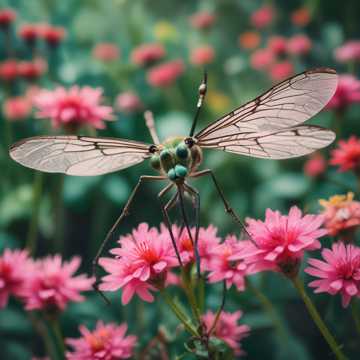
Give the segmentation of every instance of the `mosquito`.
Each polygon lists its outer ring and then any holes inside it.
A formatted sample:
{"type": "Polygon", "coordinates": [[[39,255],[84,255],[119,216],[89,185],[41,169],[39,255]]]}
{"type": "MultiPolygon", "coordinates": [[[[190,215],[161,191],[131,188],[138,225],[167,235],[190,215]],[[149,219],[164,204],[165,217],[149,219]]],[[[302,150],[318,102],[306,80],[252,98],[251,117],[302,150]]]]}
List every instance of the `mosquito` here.
{"type": "Polygon", "coordinates": [[[176,243],[169,214],[171,208],[179,204],[185,228],[193,245],[198,275],[200,272],[200,260],[197,248],[200,224],[200,195],[196,188],[189,184],[188,180],[206,176],[210,177],[227,213],[246,231],[240,218],[231,207],[211,169],[198,170],[203,158],[203,149],[216,149],[231,153],[258,158],[275,159],[287,159],[302,156],[327,146],[334,141],[336,135],[333,131],[318,126],[302,124],[323,109],[335,92],[337,85],[337,75],[335,70],[328,68],[316,68],[291,77],[274,86],[263,94],[219,118],[194,135],[196,126],[207,90],[207,79],[206,72],[199,87],[197,107],[190,131],[188,136],[176,136],[160,142],[151,112],[145,112],[145,121],[153,141],[151,144],[126,139],[80,136],[39,136],[21,140],[10,147],[10,157],[24,166],[45,172],[81,176],[92,176],[104,174],[124,169],[149,159],[152,168],[158,172],[157,176],[142,175],[139,179],[117,220],[108,232],[93,261],[93,273],[98,282],[97,274],[98,261],[107,243],[123,219],[129,214],[129,210],[137,192],[143,183],[149,181],[167,181],[167,185],[158,194],[164,222],[169,232],[179,264],[183,265],[176,243]],[[192,236],[184,204],[184,195],[189,195],[194,205],[195,235],[192,236]],[[166,203],[165,197],[174,188],[175,192],[166,203]]]}

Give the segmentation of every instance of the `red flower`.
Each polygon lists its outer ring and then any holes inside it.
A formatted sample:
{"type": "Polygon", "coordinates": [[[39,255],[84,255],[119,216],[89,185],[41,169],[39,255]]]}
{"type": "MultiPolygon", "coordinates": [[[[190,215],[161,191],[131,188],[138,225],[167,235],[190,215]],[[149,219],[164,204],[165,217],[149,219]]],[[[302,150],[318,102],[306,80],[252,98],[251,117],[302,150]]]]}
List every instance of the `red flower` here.
{"type": "Polygon", "coordinates": [[[253,69],[260,70],[268,68],[274,61],[275,60],[274,55],[272,51],[268,49],[258,49],[252,54],[250,59],[250,63],[253,69]]]}
{"type": "Polygon", "coordinates": [[[120,51],[117,45],[112,43],[98,43],[93,49],[92,54],[95,59],[105,62],[109,62],[114,61],[119,59],[120,55],[120,51]]]}
{"type": "Polygon", "coordinates": [[[4,29],[8,28],[11,23],[13,23],[16,18],[16,12],[10,8],[7,8],[0,10],[0,28],[4,29]]]}
{"type": "Polygon", "coordinates": [[[38,58],[33,61],[23,61],[18,64],[18,72],[19,76],[24,78],[28,80],[35,80],[37,79],[46,72],[47,68],[47,64],[44,59],[38,58]]]}
{"type": "Polygon", "coordinates": [[[294,36],[290,38],[287,45],[287,49],[290,54],[295,55],[304,55],[308,53],[311,49],[312,47],[312,43],[310,39],[305,35],[301,34],[294,36]]]}
{"type": "Polygon", "coordinates": [[[190,18],[190,23],[194,28],[203,30],[208,29],[212,27],[215,21],[215,15],[212,13],[207,11],[203,11],[193,14],[190,18]]]}
{"type": "Polygon", "coordinates": [[[212,63],[215,57],[215,53],[214,48],[208,45],[207,45],[200,47],[196,48],[191,52],[190,57],[190,62],[195,65],[201,65],[199,66],[206,65],[212,63]]]}
{"type": "Polygon", "coordinates": [[[47,24],[43,24],[39,26],[39,33],[40,35],[48,45],[52,47],[56,47],[65,37],[66,36],[66,32],[64,28],[62,27],[58,27],[47,24]]]}
{"type": "Polygon", "coordinates": [[[137,47],[132,51],[131,56],[132,62],[137,65],[142,66],[146,66],[151,64],[161,59],[165,56],[166,53],[164,47],[160,44],[154,43],[151,43],[147,44],[143,44],[137,47]]]}
{"type": "Polygon", "coordinates": [[[72,338],[67,338],[66,343],[73,348],[73,352],[66,352],[66,360],[111,360],[126,359],[133,356],[133,350],[137,340],[137,337],[132,335],[125,336],[127,329],[127,324],[122,324],[119,326],[113,323],[104,324],[102,321],[98,321],[95,330],[91,332],[85,326],[81,325],[79,328],[82,337],[78,339],[72,338]]]}
{"type": "Polygon", "coordinates": [[[331,151],[331,155],[330,164],[339,166],[339,171],[344,172],[349,170],[353,170],[356,172],[360,172],[360,139],[353,135],[346,141],[341,139],[338,143],[338,148],[331,151]]]}
{"type": "Polygon", "coordinates": [[[6,119],[14,121],[21,120],[23,120],[27,118],[31,112],[32,107],[30,101],[24,97],[14,97],[6,99],[3,104],[3,112],[6,119]]]}
{"type": "Polygon", "coordinates": [[[328,231],[329,235],[335,236],[337,235],[341,235],[343,240],[352,240],[352,236],[357,227],[360,225],[360,201],[353,201],[354,194],[350,192],[346,195],[337,195],[330,197],[329,201],[321,200],[319,202],[324,209],[322,213],[325,218],[325,227],[328,231]]]}
{"type": "Polygon", "coordinates": [[[294,68],[292,63],[288,61],[282,61],[284,62],[279,62],[271,66],[270,71],[269,69],[271,79],[275,82],[283,80],[287,78],[293,74],[294,72],[294,68]]]}
{"type": "Polygon", "coordinates": [[[266,27],[271,24],[274,18],[274,11],[272,7],[270,6],[265,5],[254,12],[251,16],[251,22],[253,26],[260,29],[266,27]]]}
{"type": "Polygon", "coordinates": [[[268,40],[267,47],[276,55],[281,55],[285,53],[287,49],[287,42],[286,38],[282,36],[274,35],[275,36],[271,36],[268,40]]]}
{"type": "Polygon", "coordinates": [[[312,258],[308,260],[309,266],[304,271],[313,276],[314,276],[320,279],[311,282],[308,286],[316,288],[314,293],[319,293],[326,292],[332,295],[341,294],[343,307],[347,307],[353,297],[360,297],[360,248],[351,244],[345,245],[341,242],[332,244],[332,249],[322,249],[322,256],[325,261],[312,258]]]}
{"type": "Polygon", "coordinates": [[[309,9],[305,7],[295,10],[291,15],[291,20],[293,24],[300,27],[304,27],[305,26],[310,22],[311,18],[309,9]]]}
{"type": "Polygon", "coordinates": [[[19,30],[19,37],[21,38],[26,42],[30,43],[34,43],[38,38],[40,34],[39,33],[39,28],[38,24],[24,24],[26,25],[22,25],[19,30]]]}
{"type": "Polygon", "coordinates": [[[333,109],[341,111],[345,109],[350,105],[354,103],[360,103],[360,81],[352,75],[346,74],[344,75],[340,75],[338,79],[338,85],[336,91],[334,95],[326,106],[329,109],[333,109]]]}
{"type": "Polygon", "coordinates": [[[258,47],[261,41],[261,38],[259,33],[255,31],[248,31],[241,34],[240,33],[239,40],[239,46],[245,49],[250,50],[254,49],[258,47]]]}
{"type": "Polygon", "coordinates": [[[182,60],[178,59],[173,61],[161,64],[154,67],[148,71],[147,76],[147,80],[149,84],[155,87],[166,87],[172,85],[178,78],[178,77],[182,75],[184,71],[184,64],[182,60]]]}
{"type": "Polygon", "coordinates": [[[12,59],[0,63],[0,78],[1,80],[9,82],[15,80],[18,76],[18,64],[16,60],[12,59]]]}
{"type": "Polygon", "coordinates": [[[305,163],[304,166],[304,172],[307,176],[312,177],[317,177],[325,172],[327,164],[325,159],[321,153],[313,153],[308,159],[305,163]]]}

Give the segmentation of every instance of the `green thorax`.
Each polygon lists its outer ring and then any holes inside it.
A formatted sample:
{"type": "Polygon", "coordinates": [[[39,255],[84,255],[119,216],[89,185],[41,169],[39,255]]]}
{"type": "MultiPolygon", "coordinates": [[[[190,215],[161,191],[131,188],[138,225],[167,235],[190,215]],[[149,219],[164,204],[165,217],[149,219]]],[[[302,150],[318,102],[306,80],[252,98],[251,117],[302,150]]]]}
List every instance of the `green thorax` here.
{"type": "Polygon", "coordinates": [[[194,170],[200,163],[202,158],[200,146],[194,145],[190,148],[184,141],[186,137],[174,137],[169,139],[168,139],[163,143],[158,152],[153,155],[151,159],[151,164],[153,168],[159,171],[164,175],[167,175],[171,181],[180,182],[194,170]]]}

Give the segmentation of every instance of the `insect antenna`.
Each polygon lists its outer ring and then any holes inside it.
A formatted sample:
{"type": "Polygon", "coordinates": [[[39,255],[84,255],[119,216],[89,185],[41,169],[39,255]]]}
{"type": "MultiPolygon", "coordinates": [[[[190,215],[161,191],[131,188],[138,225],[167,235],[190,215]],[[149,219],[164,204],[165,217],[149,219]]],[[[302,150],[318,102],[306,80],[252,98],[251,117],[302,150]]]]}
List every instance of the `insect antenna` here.
{"type": "Polygon", "coordinates": [[[191,137],[193,136],[196,126],[199,116],[204,100],[206,94],[207,88],[207,73],[205,69],[202,82],[199,87],[198,91],[199,95],[198,99],[196,112],[194,117],[191,129],[189,135],[191,137]]]}
{"type": "Polygon", "coordinates": [[[156,130],[155,125],[153,114],[151,111],[148,110],[144,112],[144,116],[146,125],[154,142],[155,145],[161,144],[156,130]]]}

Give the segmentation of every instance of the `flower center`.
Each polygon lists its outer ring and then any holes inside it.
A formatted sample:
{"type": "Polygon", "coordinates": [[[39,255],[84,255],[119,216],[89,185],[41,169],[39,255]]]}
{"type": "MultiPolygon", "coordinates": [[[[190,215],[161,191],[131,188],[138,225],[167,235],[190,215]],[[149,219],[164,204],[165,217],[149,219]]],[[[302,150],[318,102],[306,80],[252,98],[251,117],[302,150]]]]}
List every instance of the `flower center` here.
{"type": "Polygon", "coordinates": [[[149,246],[147,242],[142,241],[137,244],[138,252],[141,258],[150,264],[157,263],[159,259],[159,258],[158,254],[154,251],[154,249],[149,246]]]}
{"type": "Polygon", "coordinates": [[[106,341],[108,340],[110,334],[108,330],[106,329],[100,329],[91,334],[87,335],[85,339],[87,339],[86,340],[90,346],[93,352],[96,352],[103,349],[106,341]]]}

